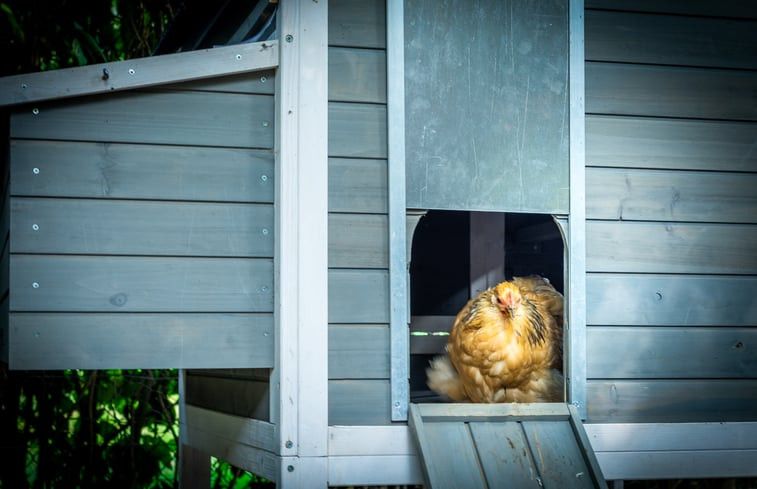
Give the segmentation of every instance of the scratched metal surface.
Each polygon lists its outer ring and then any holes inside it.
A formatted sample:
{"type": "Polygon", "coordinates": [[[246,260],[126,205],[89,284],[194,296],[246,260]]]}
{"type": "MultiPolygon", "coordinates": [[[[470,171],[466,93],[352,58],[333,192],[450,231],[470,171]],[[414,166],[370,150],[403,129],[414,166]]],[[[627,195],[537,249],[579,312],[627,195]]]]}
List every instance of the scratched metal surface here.
{"type": "Polygon", "coordinates": [[[568,126],[569,122],[568,87],[568,25],[567,0],[410,0],[405,3],[406,146],[407,204],[409,208],[488,210],[521,212],[568,213],[568,126]]]}

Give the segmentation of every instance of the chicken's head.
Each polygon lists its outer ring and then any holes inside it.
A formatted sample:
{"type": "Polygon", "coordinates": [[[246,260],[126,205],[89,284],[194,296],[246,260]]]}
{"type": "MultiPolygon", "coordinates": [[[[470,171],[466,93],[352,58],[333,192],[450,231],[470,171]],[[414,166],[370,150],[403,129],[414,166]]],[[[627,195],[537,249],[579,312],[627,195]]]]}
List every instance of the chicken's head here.
{"type": "Polygon", "coordinates": [[[492,303],[497,306],[502,313],[509,316],[513,316],[515,309],[520,305],[522,297],[519,288],[511,282],[502,282],[495,287],[492,297],[492,303]]]}

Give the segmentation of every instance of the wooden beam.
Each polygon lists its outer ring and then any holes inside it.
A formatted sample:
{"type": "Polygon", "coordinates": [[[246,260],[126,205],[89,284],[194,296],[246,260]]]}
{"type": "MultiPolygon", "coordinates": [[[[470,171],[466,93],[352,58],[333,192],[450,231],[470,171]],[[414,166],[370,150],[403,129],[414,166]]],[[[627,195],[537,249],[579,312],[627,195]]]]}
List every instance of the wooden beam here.
{"type": "Polygon", "coordinates": [[[19,104],[146,87],[155,85],[229,75],[278,67],[278,41],[269,41],[165,55],[44,72],[18,75],[0,78],[0,107],[19,104]]]}

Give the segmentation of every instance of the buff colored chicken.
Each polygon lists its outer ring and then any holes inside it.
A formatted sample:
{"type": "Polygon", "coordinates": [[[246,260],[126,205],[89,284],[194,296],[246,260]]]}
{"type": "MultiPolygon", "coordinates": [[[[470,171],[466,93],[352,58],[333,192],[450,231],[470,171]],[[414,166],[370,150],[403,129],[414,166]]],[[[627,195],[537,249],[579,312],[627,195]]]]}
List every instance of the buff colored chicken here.
{"type": "Polygon", "coordinates": [[[517,402],[563,402],[562,349],[563,297],[546,279],[538,276],[513,278],[488,289],[469,301],[456,317],[447,346],[447,354],[433,359],[427,372],[429,388],[454,401],[484,403],[517,402]]]}

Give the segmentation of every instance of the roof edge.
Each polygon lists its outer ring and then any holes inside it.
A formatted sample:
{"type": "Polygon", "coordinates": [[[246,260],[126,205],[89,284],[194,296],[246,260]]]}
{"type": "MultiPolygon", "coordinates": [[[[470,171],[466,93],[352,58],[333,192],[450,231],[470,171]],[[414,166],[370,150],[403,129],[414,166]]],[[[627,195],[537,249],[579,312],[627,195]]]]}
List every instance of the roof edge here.
{"type": "Polygon", "coordinates": [[[174,54],[170,54],[42,72],[10,76],[0,78],[0,107],[140,88],[169,83],[174,83],[275,68],[279,61],[277,40],[242,44],[174,54]]]}

